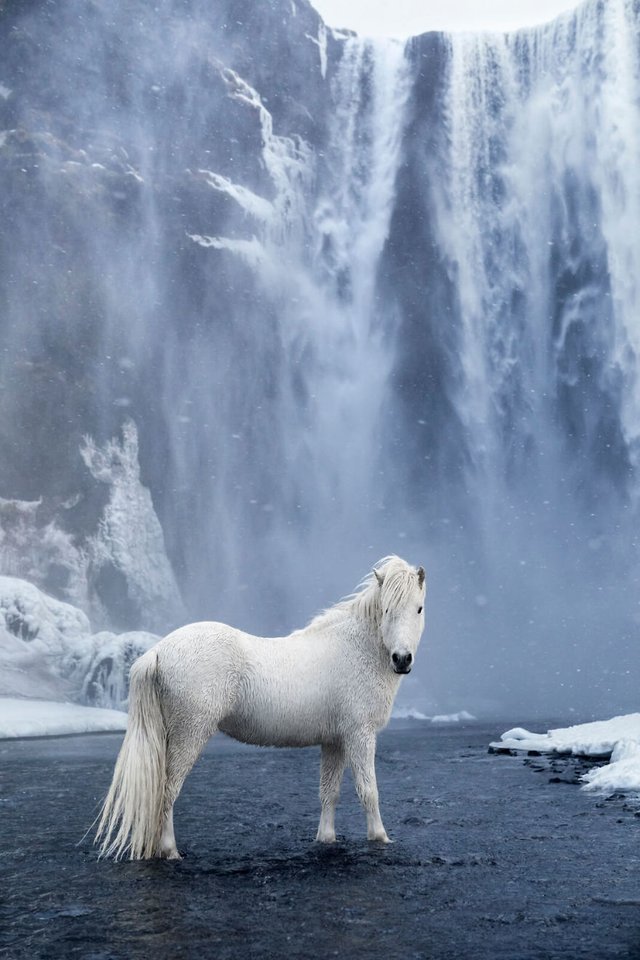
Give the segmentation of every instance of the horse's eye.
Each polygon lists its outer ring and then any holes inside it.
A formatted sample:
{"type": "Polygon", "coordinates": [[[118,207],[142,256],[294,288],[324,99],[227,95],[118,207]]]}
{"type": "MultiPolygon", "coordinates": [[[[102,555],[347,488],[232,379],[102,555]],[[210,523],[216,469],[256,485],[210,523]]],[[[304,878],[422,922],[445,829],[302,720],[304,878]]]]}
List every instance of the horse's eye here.
{"type": "Polygon", "coordinates": [[[389,610],[389,608],[385,609],[385,614],[388,614],[389,610]]]}
{"type": "Polygon", "coordinates": [[[423,608],[421,605],[418,609],[418,614],[421,614],[423,609],[423,608]]]}

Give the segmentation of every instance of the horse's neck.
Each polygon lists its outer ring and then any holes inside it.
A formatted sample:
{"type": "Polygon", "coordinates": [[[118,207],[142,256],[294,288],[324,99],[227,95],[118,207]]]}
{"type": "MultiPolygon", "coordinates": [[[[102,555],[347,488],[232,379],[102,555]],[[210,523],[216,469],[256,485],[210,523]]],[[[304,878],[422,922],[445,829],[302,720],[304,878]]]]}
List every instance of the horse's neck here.
{"type": "Polygon", "coordinates": [[[328,617],[321,628],[338,643],[343,644],[351,651],[357,650],[363,655],[376,661],[382,657],[382,645],[379,626],[373,621],[368,618],[360,616],[356,611],[350,612],[341,611],[334,616],[328,617]]]}

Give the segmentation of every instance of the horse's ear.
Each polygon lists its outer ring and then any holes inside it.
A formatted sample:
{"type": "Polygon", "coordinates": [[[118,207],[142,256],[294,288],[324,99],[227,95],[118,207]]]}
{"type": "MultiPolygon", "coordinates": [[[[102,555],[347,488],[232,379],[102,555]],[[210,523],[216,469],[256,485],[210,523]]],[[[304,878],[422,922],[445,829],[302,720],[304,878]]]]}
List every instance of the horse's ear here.
{"type": "Polygon", "coordinates": [[[425,581],[425,572],[424,567],[420,566],[417,571],[418,577],[418,581],[419,587],[422,587],[425,581]]]}
{"type": "Polygon", "coordinates": [[[379,587],[382,587],[384,580],[384,575],[374,568],[373,571],[379,587]]]}

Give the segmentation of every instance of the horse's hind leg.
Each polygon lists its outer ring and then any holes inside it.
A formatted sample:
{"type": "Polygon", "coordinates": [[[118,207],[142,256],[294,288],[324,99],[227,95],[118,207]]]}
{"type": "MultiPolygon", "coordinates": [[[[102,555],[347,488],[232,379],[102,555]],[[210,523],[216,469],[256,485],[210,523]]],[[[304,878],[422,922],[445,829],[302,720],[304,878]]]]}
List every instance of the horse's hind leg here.
{"type": "Polygon", "coordinates": [[[195,716],[175,718],[167,727],[166,776],[163,810],[162,830],[159,845],[159,856],[169,859],[180,859],[176,844],[173,823],[173,807],[186,778],[206,743],[217,730],[216,720],[213,716],[201,717],[195,716]]]}
{"type": "Polygon", "coordinates": [[[321,754],[320,790],[321,815],[316,838],[318,842],[335,842],[336,838],[334,822],[335,816],[335,810],[339,796],[341,783],[345,766],[345,758],[343,746],[339,743],[322,744],[321,754]]]}

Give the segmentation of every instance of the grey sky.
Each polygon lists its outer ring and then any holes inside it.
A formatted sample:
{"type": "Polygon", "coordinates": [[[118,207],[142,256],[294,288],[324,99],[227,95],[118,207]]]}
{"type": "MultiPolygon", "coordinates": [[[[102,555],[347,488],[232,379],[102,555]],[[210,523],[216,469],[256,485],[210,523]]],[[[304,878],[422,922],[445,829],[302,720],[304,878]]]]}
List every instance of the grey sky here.
{"type": "Polygon", "coordinates": [[[383,35],[404,37],[431,30],[507,30],[544,22],[578,5],[578,0],[310,0],[330,26],[351,28],[364,35],[383,35]]]}

